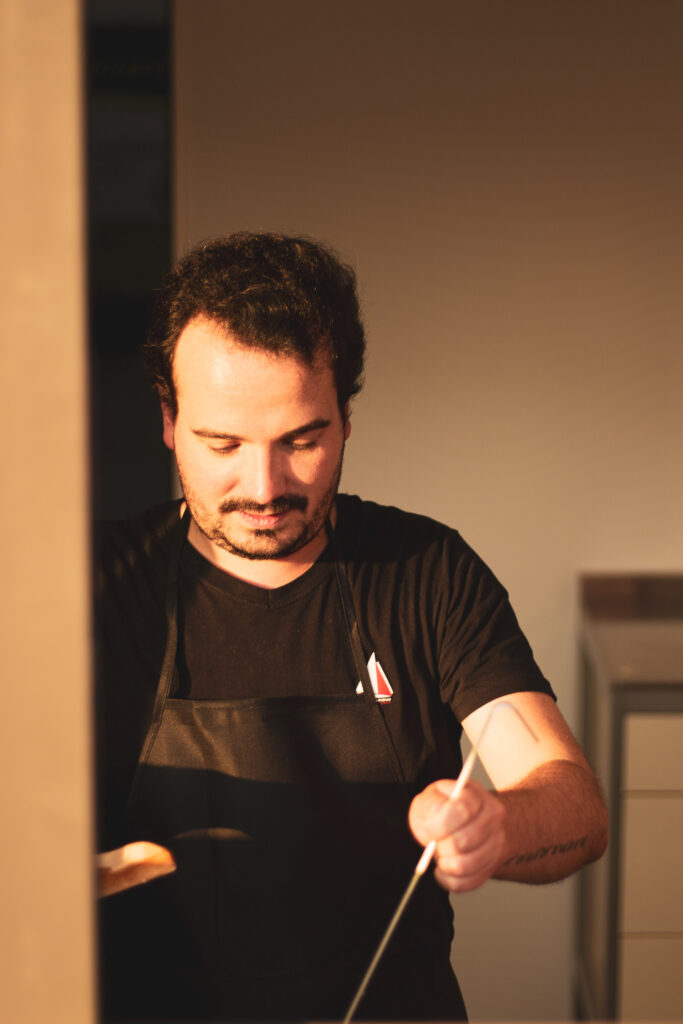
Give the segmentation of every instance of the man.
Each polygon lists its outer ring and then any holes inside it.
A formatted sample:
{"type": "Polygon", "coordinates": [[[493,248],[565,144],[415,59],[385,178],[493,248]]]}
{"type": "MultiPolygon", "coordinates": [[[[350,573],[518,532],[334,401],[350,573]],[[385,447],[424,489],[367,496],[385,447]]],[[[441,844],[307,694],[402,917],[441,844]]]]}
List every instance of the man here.
{"type": "Polygon", "coordinates": [[[498,581],[456,532],[431,520],[337,494],[350,420],[350,401],[360,388],[364,346],[353,273],[327,249],[305,239],[243,234],[200,246],[179,263],[163,291],[145,355],[161,401],[164,442],[174,451],[185,498],[104,530],[99,549],[98,656],[102,846],[107,849],[145,840],[171,849],[178,870],[151,884],[113,896],[101,905],[104,1014],[110,1019],[341,1019],[419,857],[420,845],[436,839],[435,871],[421,882],[358,1011],[368,1019],[458,1019],[466,1014],[448,959],[452,930],[447,892],[473,889],[492,877],[532,882],[558,880],[603,853],[606,811],[594,777],[567,728],[498,581]],[[448,798],[461,767],[460,730],[477,741],[487,727],[479,750],[497,793],[470,782],[456,801],[448,798]]]}

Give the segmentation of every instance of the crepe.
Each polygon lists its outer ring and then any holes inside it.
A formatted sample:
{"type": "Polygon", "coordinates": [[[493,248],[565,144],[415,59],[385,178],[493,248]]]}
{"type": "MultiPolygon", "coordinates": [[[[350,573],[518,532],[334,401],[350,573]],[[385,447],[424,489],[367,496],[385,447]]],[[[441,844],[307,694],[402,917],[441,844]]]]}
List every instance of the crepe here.
{"type": "Polygon", "coordinates": [[[140,841],[125,845],[115,850],[99,854],[96,859],[98,879],[98,893],[100,897],[108,896],[147,882],[174,871],[176,867],[172,854],[166,848],[150,842],[140,841]]]}

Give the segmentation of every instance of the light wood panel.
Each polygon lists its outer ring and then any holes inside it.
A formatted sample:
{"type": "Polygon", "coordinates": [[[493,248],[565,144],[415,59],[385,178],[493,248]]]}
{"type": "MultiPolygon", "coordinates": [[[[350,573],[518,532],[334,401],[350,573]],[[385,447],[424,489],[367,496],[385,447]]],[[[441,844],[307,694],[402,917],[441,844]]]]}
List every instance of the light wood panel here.
{"type": "Polygon", "coordinates": [[[623,863],[621,932],[677,932],[683,935],[683,875],[681,869],[683,846],[683,793],[661,796],[648,795],[627,797],[622,801],[623,819],[623,863]]]}
{"type": "Polygon", "coordinates": [[[621,974],[618,1005],[619,1018],[623,1020],[681,1020],[683,1016],[683,987],[681,983],[681,966],[683,962],[683,937],[648,937],[623,938],[620,943],[621,965],[621,974]]]}
{"type": "Polygon", "coordinates": [[[81,56],[80,4],[75,0],[0,0],[0,218],[2,238],[0,378],[2,382],[0,424],[3,452],[0,554],[3,576],[0,616],[0,643],[3,665],[3,708],[0,717],[0,818],[3,830],[0,865],[0,1020],[19,1024],[86,1024],[94,1019],[91,853],[90,679],[86,451],[86,393],[84,307],[81,56]]]}
{"type": "MultiPolygon", "coordinates": [[[[651,791],[683,791],[683,714],[668,714],[645,713],[629,715],[625,727],[624,786],[626,790],[651,791]]],[[[683,676],[683,665],[680,672],[683,676]]]]}

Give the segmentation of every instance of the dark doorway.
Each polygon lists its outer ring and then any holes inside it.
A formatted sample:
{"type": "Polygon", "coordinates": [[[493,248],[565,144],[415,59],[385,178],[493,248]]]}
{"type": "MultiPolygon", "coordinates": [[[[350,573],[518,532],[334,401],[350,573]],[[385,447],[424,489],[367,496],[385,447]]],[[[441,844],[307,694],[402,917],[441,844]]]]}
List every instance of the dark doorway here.
{"type": "Polygon", "coordinates": [[[158,404],[143,372],[139,348],[146,332],[154,293],[171,261],[171,5],[163,0],[86,0],[84,25],[86,58],[88,276],[90,342],[92,502],[94,518],[116,518],[134,513],[171,496],[171,458],[161,442],[161,424],[158,404]]]}

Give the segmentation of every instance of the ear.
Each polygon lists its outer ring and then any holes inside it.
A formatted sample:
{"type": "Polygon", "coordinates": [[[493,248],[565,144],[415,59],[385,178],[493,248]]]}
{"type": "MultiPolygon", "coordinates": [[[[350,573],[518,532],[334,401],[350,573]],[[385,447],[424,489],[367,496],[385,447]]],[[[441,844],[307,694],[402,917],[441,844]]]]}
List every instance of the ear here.
{"type": "Polygon", "coordinates": [[[174,441],[175,419],[167,403],[161,402],[161,406],[163,425],[163,440],[166,446],[172,451],[174,451],[175,445],[174,441]]]}
{"type": "Polygon", "coordinates": [[[344,438],[346,441],[349,437],[351,432],[351,426],[349,410],[349,405],[347,402],[344,408],[344,438]]]}

